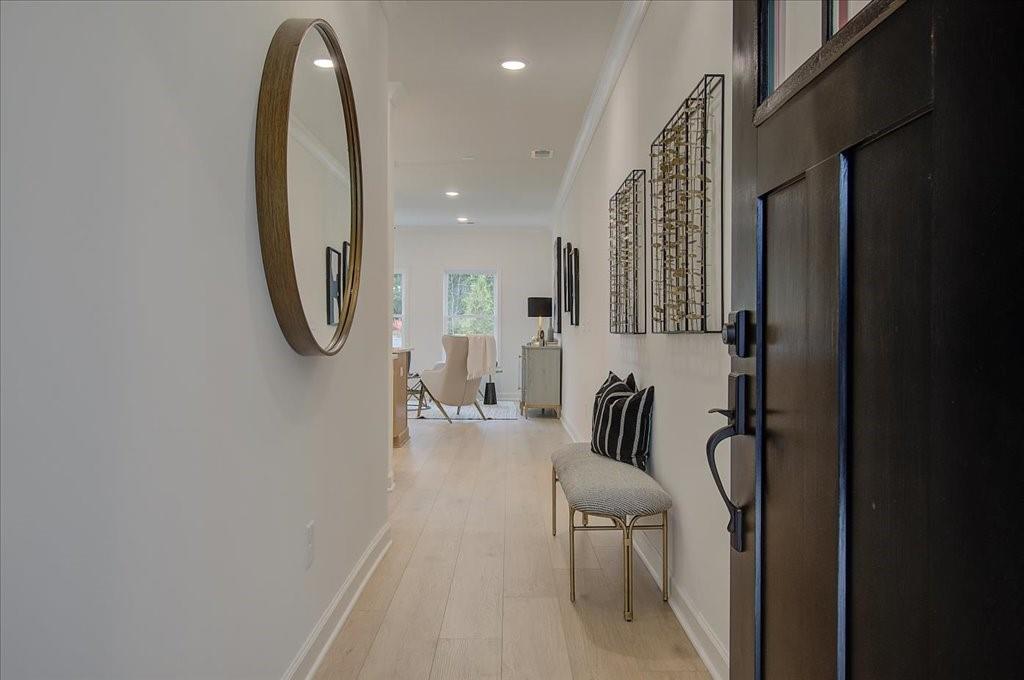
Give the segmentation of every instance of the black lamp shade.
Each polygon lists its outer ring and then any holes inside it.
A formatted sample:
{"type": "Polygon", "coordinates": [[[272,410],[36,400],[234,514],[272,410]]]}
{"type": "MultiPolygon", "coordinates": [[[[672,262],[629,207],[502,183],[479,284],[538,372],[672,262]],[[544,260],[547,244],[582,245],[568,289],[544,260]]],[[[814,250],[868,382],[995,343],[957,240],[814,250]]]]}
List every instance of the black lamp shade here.
{"type": "Polygon", "coordinates": [[[528,297],[528,317],[548,317],[552,316],[552,298],[548,297],[528,297]]]}

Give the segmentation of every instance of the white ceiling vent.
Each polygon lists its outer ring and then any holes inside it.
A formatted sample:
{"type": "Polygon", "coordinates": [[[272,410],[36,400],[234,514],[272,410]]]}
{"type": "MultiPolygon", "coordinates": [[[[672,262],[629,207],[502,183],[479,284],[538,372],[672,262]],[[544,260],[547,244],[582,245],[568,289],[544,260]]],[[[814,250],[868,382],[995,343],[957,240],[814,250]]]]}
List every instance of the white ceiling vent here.
{"type": "Polygon", "coordinates": [[[531,151],[531,159],[549,159],[553,157],[553,152],[549,149],[535,149],[531,151]]]}

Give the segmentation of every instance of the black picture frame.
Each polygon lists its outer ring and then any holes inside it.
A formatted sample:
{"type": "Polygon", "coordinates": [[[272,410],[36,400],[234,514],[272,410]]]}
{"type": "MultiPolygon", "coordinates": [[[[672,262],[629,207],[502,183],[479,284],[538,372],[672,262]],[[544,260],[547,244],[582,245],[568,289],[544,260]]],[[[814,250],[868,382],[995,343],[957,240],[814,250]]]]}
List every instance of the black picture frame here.
{"type": "Polygon", "coordinates": [[[574,298],[573,283],[571,273],[571,266],[572,246],[571,242],[566,242],[564,249],[565,265],[564,269],[565,275],[565,312],[572,314],[574,303],[574,298]]]}
{"type": "Polygon", "coordinates": [[[573,289],[574,301],[573,299],[572,325],[580,326],[580,307],[581,303],[580,292],[580,278],[579,249],[575,247],[572,252],[572,267],[573,289]]]}
{"type": "Polygon", "coordinates": [[[554,290],[553,301],[554,331],[558,333],[562,333],[562,292],[563,288],[562,279],[562,240],[560,236],[555,238],[554,251],[554,290]]]}
{"type": "Polygon", "coordinates": [[[348,282],[350,259],[350,247],[351,245],[349,241],[344,241],[342,249],[342,266],[340,284],[340,293],[343,298],[348,288],[348,282]]]}
{"type": "MultiPolygon", "coordinates": [[[[343,282],[345,278],[346,263],[341,251],[327,245],[325,253],[326,306],[326,313],[327,325],[336,326],[339,322],[343,282]]],[[[348,246],[347,241],[342,247],[348,246]]]]}

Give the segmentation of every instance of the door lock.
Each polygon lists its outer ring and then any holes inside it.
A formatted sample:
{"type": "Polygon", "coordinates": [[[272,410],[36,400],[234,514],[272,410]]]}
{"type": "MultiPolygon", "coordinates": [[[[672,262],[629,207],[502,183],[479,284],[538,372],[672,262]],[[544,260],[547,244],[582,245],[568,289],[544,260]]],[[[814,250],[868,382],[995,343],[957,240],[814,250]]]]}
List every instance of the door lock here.
{"type": "Polygon", "coordinates": [[[735,504],[729,497],[724,488],[717,466],[715,451],[719,444],[734,436],[754,434],[754,429],[750,422],[752,410],[749,406],[749,390],[750,376],[746,374],[729,374],[729,409],[711,409],[708,413],[720,413],[728,419],[728,424],[712,433],[707,442],[707,459],[712,476],[729,513],[727,529],[731,536],[731,547],[738,552],[743,552],[743,508],[735,504]]]}
{"type": "Polygon", "coordinates": [[[730,353],[740,358],[746,358],[751,356],[750,349],[753,331],[752,314],[749,310],[741,310],[730,313],[728,322],[723,326],[722,333],[723,343],[730,346],[730,353]]]}

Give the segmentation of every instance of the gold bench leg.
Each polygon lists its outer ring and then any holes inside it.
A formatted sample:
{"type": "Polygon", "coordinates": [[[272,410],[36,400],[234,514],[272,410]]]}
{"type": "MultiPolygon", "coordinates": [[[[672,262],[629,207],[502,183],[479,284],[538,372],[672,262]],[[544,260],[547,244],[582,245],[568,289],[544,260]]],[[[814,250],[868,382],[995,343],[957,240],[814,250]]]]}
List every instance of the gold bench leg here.
{"type": "Polygon", "coordinates": [[[633,620],[632,601],[632,533],[630,525],[624,521],[622,526],[623,538],[624,606],[624,619],[628,622],[633,620]]]}
{"type": "Polygon", "coordinates": [[[662,540],[663,570],[662,579],[663,601],[668,603],[669,597],[669,555],[668,551],[669,547],[668,531],[669,527],[668,522],[668,511],[662,512],[662,540]]]}
{"type": "Polygon", "coordinates": [[[575,603],[575,552],[574,539],[575,529],[574,522],[575,508],[569,507],[569,544],[570,588],[570,601],[575,603]]]}
{"type": "Polygon", "coordinates": [[[552,466],[551,500],[552,502],[551,510],[552,520],[552,535],[556,537],[556,491],[557,475],[554,466],[552,466]]]}

